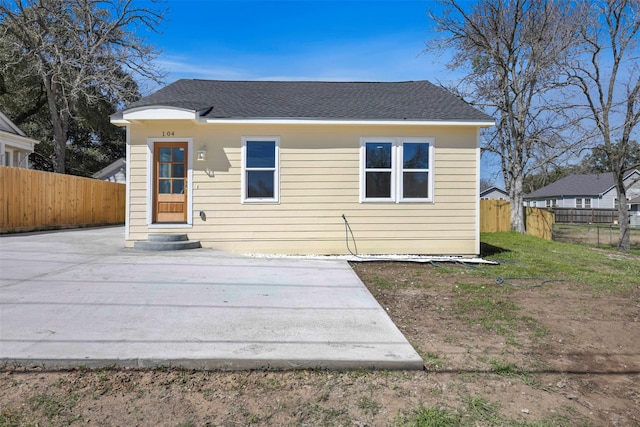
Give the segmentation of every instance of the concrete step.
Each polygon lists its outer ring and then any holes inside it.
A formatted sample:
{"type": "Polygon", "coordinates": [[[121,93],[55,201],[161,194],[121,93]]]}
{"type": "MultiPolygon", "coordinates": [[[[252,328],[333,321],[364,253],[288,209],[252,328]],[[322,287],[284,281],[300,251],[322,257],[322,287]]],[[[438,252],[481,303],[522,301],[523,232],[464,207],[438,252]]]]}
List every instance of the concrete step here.
{"type": "Polygon", "coordinates": [[[199,241],[191,241],[186,234],[181,234],[153,233],[148,235],[148,240],[144,241],[138,241],[134,242],[134,249],[145,251],[171,251],[202,248],[199,241]]]}
{"type": "Polygon", "coordinates": [[[170,242],[187,241],[189,240],[187,234],[181,233],[149,233],[147,239],[148,241],[157,242],[170,242]]]}

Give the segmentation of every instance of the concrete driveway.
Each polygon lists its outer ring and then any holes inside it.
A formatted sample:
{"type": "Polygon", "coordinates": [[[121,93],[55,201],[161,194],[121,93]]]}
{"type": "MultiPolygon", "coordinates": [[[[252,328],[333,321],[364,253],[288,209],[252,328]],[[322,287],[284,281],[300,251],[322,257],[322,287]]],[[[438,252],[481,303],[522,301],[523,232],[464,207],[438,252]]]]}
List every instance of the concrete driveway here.
{"type": "Polygon", "coordinates": [[[88,366],[129,366],[136,367],[173,366],[197,369],[325,368],[330,369],[422,369],[424,363],[345,261],[281,258],[260,258],[237,256],[209,249],[168,252],[141,252],[123,248],[124,231],[121,227],[1,236],[0,241],[0,356],[1,362],[55,367],[88,366]]]}

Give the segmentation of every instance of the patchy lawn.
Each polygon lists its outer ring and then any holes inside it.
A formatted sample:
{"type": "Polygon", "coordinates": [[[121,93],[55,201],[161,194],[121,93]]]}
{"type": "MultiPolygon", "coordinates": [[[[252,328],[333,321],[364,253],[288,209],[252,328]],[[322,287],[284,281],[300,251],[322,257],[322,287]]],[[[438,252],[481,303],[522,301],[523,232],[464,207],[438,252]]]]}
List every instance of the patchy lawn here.
{"type": "Polygon", "coordinates": [[[640,257],[611,251],[537,239],[508,233],[482,235],[484,256],[502,262],[499,266],[474,267],[455,264],[359,263],[352,267],[425,360],[427,368],[424,372],[338,372],[316,371],[269,372],[209,372],[168,369],[128,370],[124,369],[51,371],[37,367],[5,367],[0,377],[0,426],[59,425],[147,425],[177,426],[232,425],[351,426],[485,426],[489,425],[544,426],[637,426],[640,420],[640,257]]]}

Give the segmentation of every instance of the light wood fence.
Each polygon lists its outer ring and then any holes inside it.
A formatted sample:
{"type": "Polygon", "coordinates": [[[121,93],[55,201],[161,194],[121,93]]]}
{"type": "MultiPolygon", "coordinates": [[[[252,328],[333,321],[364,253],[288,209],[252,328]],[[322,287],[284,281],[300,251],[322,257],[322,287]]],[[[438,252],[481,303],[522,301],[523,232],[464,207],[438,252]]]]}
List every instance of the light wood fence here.
{"type": "MultiPolygon", "coordinates": [[[[499,200],[480,200],[480,232],[493,232],[510,231],[510,202],[499,200]]],[[[549,240],[552,240],[552,236],[554,220],[554,215],[552,211],[542,209],[526,207],[525,214],[527,234],[549,240]]]]}
{"type": "Polygon", "coordinates": [[[104,225],[125,223],[125,185],[93,179],[18,168],[0,166],[0,232],[77,227],[96,225],[104,225]]]}

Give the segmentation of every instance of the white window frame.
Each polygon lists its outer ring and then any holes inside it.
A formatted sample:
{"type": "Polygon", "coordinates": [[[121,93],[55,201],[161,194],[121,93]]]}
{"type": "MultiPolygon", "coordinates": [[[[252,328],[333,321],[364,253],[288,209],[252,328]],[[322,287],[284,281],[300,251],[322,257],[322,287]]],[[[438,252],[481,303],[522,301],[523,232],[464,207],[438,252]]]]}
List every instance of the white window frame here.
{"type": "Polygon", "coordinates": [[[578,208],[583,208],[583,199],[581,198],[576,198],[575,201],[575,207],[578,208]]]}
{"type": "Polygon", "coordinates": [[[276,136],[243,136],[242,139],[241,160],[242,164],[241,183],[241,203],[253,204],[258,203],[280,203],[280,137],[276,136]],[[246,162],[247,148],[247,142],[275,142],[275,168],[247,168],[246,162]],[[274,197],[266,198],[251,198],[247,197],[247,171],[274,171],[274,197]]]}
{"type": "Polygon", "coordinates": [[[584,201],[584,208],[589,209],[591,208],[592,204],[592,199],[590,198],[585,198],[584,201]]]}
{"type": "Polygon", "coordinates": [[[434,203],[434,164],[435,138],[431,137],[360,137],[360,203],[367,203],[434,203]],[[429,162],[428,169],[404,169],[403,154],[404,143],[424,143],[429,144],[429,162]],[[392,143],[391,158],[391,169],[370,169],[366,168],[366,143],[392,143]],[[366,198],[366,172],[383,172],[391,171],[391,186],[390,197],[386,198],[366,198]],[[428,173],[427,194],[428,198],[405,198],[403,195],[403,174],[406,172],[417,172],[424,171],[428,173]]]}
{"type": "Polygon", "coordinates": [[[13,167],[14,165],[14,150],[8,147],[7,146],[4,150],[3,162],[2,166],[13,167]]]}
{"type": "Polygon", "coordinates": [[[360,193],[360,202],[383,202],[392,203],[396,202],[396,176],[397,174],[395,170],[396,159],[395,138],[373,137],[368,138],[361,138],[360,171],[361,178],[360,193]],[[366,143],[391,143],[391,168],[366,168],[366,143]],[[386,198],[366,198],[366,172],[390,172],[390,197],[386,198]]]}

